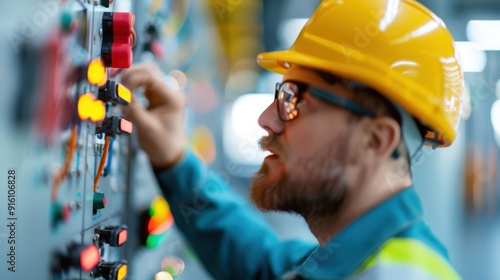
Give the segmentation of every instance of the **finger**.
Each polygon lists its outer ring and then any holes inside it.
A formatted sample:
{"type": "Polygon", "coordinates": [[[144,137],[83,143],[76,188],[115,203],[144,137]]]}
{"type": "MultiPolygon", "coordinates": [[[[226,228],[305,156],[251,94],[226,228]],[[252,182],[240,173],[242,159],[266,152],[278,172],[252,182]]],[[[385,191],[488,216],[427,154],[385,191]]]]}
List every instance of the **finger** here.
{"type": "Polygon", "coordinates": [[[151,123],[153,117],[150,112],[148,112],[136,98],[133,98],[131,102],[127,106],[123,106],[122,109],[124,117],[131,121],[136,126],[139,128],[147,127],[149,123],[151,123]]]}
{"type": "Polygon", "coordinates": [[[134,90],[138,88],[143,87],[149,90],[154,88],[157,83],[162,81],[162,75],[159,69],[155,65],[151,64],[135,64],[130,68],[124,71],[121,75],[121,80],[124,85],[131,90],[134,90]]]}
{"type": "Polygon", "coordinates": [[[148,100],[151,107],[156,107],[164,104],[169,105],[175,105],[179,104],[178,98],[180,93],[173,91],[163,80],[163,74],[154,64],[138,64],[133,66],[122,74],[122,83],[129,89],[133,91],[141,87],[145,87],[145,96],[148,100]]]}

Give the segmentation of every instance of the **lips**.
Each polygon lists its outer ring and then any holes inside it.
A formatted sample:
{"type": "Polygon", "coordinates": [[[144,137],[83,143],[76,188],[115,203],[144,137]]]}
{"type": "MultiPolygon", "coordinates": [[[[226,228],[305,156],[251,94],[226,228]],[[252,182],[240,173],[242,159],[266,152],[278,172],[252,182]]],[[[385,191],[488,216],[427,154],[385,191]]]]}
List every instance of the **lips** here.
{"type": "Polygon", "coordinates": [[[272,154],[265,157],[267,159],[279,159],[279,156],[275,154],[272,154]]]}
{"type": "Polygon", "coordinates": [[[279,158],[279,154],[278,153],[277,154],[275,150],[268,148],[265,149],[267,150],[272,154],[267,157],[273,156],[271,157],[279,158]]]}

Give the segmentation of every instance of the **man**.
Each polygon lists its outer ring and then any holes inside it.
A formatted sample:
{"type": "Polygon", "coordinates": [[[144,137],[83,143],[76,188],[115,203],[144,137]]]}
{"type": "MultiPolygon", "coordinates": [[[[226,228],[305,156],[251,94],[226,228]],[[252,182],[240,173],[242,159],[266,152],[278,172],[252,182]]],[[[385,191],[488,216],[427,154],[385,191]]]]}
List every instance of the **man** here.
{"type": "Polygon", "coordinates": [[[238,197],[184,145],[183,122],[184,95],[171,90],[162,82],[161,74],[152,66],[138,65],[123,74],[123,82],[132,90],[145,86],[149,104],[149,111],[133,102],[126,113],[135,122],[141,146],[148,155],[163,193],[169,202],[178,227],[187,238],[209,272],[218,279],[460,279],[448,262],[446,250],[434,236],[422,219],[423,214],[420,202],[412,184],[411,167],[420,156],[423,145],[448,146],[454,141],[460,108],[463,80],[452,38],[443,23],[426,8],[412,0],[334,0],[321,3],[289,50],[260,54],[257,61],[266,69],[284,74],[283,81],[276,86],[275,100],[260,116],[258,124],[270,134],[261,140],[261,146],[271,152],[252,184],[251,196],[255,205],[265,211],[285,211],[298,213],[305,218],[319,245],[297,241],[280,241],[254,211],[238,197]]]}

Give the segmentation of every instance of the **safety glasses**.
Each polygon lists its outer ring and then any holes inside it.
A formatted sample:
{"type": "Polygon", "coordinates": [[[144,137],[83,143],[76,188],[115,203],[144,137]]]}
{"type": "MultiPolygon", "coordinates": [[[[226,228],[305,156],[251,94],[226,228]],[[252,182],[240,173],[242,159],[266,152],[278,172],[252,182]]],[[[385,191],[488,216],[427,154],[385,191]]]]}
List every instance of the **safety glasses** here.
{"type": "Polygon", "coordinates": [[[275,90],[275,99],[278,100],[277,105],[278,113],[282,121],[287,122],[299,117],[299,104],[301,101],[303,93],[308,92],[312,95],[326,102],[346,109],[361,116],[373,117],[377,116],[374,113],[336,93],[331,91],[327,91],[319,88],[308,85],[309,84],[289,80],[281,83],[277,82],[275,90]]]}

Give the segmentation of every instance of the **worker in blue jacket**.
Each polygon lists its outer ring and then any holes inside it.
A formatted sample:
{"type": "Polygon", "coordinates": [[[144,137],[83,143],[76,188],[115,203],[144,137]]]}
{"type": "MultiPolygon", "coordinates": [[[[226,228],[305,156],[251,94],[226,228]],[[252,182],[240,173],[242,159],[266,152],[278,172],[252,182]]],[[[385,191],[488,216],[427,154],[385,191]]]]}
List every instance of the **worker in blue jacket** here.
{"type": "Polygon", "coordinates": [[[166,86],[159,70],[150,65],[136,65],[123,74],[122,80],[132,91],[143,86],[150,105],[147,109],[133,101],[126,113],[135,124],[140,144],[148,156],[164,195],[169,203],[177,225],[212,276],[217,279],[460,279],[449,263],[446,250],[433,234],[423,219],[422,207],[412,183],[411,169],[422,154],[422,146],[443,147],[451,145],[456,137],[463,90],[463,78],[452,36],[438,17],[414,0],[325,0],[318,7],[289,50],[259,54],[257,60],[260,65],[271,71],[283,74],[283,80],[276,85],[274,102],[261,114],[258,123],[269,134],[261,139],[260,146],[271,152],[251,183],[251,200],[262,211],[281,211],[297,213],[304,217],[319,244],[311,244],[299,240],[281,241],[251,206],[237,195],[186,146],[183,128],[184,95],[166,86]]]}

